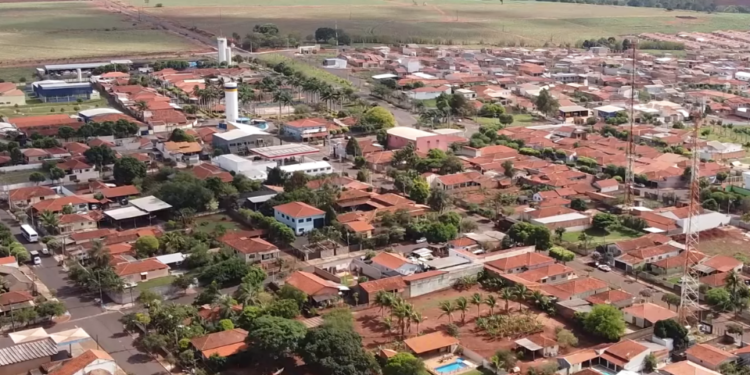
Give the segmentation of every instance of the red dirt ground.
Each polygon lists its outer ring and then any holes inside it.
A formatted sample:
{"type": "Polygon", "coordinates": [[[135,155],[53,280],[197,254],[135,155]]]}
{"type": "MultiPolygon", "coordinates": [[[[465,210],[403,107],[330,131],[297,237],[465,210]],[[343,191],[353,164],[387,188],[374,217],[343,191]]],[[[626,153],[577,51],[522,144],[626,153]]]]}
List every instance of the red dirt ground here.
{"type": "MultiPolygon", "coordinates": [[[[453,321],[459,328],[459,338],[461,346],[469,349],[486,358],[491,357],[498,349],[511,349],[514,345],[513,341],[521,337],[514,338],[494,339],[487,336],[481,331],[477,331],[473,321],[477,318],[477,307],[471,304],[466,316],[466,321],[463,325],[460,320],[460,312],[454,314],[453,321]]],[[[438,306],[442,300],[454,300],[462,295],[469,300],[473,293],[480,293],[485,297],[490,294],[476,287],[468,291],[447,290],[412,299],[407,301],[413,305],[415,310],[421,312],[424,318],[424,322],[420,324],[419,329],[422,333],[428,333],[445,327],[448,323],[448,317],[440,317],[441,312],[438,306]]],[[[398,341],[397,332],[388,333],[382,321],[381,314],[378,307],[373,307],[354,313],[355,321],[355,328],[362,337],[364,346],[370,349],[375,349],[379,347],[391,347],[398,341]]],[[[551,317],[544,313],[533,310],[537,315],[539,320],[544,326],[544,333],[551,338],[555,338],[555,328],[560,327],[571,328],[563,318],[551,317]]],[[[579,339],[579,347],[560,351],[561,354],[579,350],[599,343],[586,341],[581,335],[576,335],[579,339]]],[[[544,363],[547,359],[540,359],[532,363],[527,361],[519,365],[524,370],[531,365],[536,366],[544,363]]],[[[505,307],[505,301],[496,296],[498,303],[498,308],[494,312],[503,312],[505,307]]],[[[509,307],[511,311],[518,311],[520,306],[518,302],[509,301],[509,307]]],[[[485,305],[481,305],[480,312],[483,316],[489,314],[489,308],[485,305]]],[[[413,323],[411,332],[407,332],[407,337],[417,336],[416,327],[413,323]]],[[[382,314],[388,314],[385,310],[382,314]]]]}

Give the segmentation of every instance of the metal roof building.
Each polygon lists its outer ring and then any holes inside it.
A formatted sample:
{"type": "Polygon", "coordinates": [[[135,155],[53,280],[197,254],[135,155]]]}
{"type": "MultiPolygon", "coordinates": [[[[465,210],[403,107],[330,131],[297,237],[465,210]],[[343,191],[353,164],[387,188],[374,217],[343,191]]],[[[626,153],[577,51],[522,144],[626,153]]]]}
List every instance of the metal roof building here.
{"type": "Polygon", "coordinates": [[[53,356],[58,353],[58,347],[54,340],[48,338],[46,339],[24,343],[0,349],[0,366],[6,366],[15,364],[53,356]]]}
{"type": "Polygon", "coordinates": [[[45,65],[43,69],[47,72],[68,71],[80,69],[85,70],[91,70],[95,68],[112,64],[127,65],[131,65],[133,61],[127,60],[113,60],[106,62],[84,63],[65,64],[61,64],[45,65]]]}

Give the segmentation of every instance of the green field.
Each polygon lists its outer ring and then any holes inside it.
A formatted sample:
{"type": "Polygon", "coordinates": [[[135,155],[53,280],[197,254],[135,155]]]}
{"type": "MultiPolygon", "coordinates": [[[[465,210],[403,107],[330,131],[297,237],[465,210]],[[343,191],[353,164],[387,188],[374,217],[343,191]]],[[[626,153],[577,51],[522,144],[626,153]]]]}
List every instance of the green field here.
{"type": "MultiPolygon", "coordinates": [[[[420,37],[443,43],[494,44],[511,42],[540,46],[546,43],[558,44],[585,39],[649,32],[677,33],[683,31],[708,31],[732,29],[746,29],[750,15],[717,13],[711,14],[688,11],[667,11],[662,9],[528,1],[518,1],[462,0],[312,0],[301,3],[297,0],[281,0],[270,3],[264,0],[219,0],[208,3],[196,0],[162,0],[163,7],[157,8],[152,5],[144,10],[190,27],[196,26],[214,33],[230,34],[234,31],[244,36],[255,24],[276,23],[284,33],[293,32],[302,37],[313,34],[316,28],[337,26],[350,34],[364,36],[420,37]],[[691,16],[697,19],[683,19],[676,16],[691,16]]],[[[136,6],[144,6],[143,0],[125,0],[136,6]]]]}
{"type": "Polygon", "coordinates": [[[32,173],[37,172],[41,172],[41,169],[34,170],[26,170],[16,171],[4,173],[0,173],[0,184],[13,184],[20,183],[29,182],[29,177],[32,173]]]}
{"type": "Polygon", "coordinates": [[[32,2],[0,3],[0,48],[3,52],[0,56],[0,63],[13,62],[32,62],[59,59],[63,60],[87,57],[108,56],[112,57],[163,52],[175,52],[201,49],[181,37],[161,31],[136,25],[124,17],[95,7],[91,2],[67,1],[58,2],[32,2]]]}
{"type": "MultiPolygon", "coordinates": [[[[530,126],[536,123],[543,123],[543,121],[539,122],[535,121],[534,117],[529,114],[513,114],[514,122],[508,126],[511,127],[517,127],[530,126]]],[[[496,118],[474,117],[474,121],[481,125],[490,125],[499,124],[499,120],[496,118]]]]}
{"type": "MultiPolygon", "coordinates": [[[[640,237],[644,234],[638,232],[613,229],[607,230],[600,230],[591,228],[584,231],[589,237],[588,242],[594,244],[609,243],[621,240],[640,237]]],[[[579,237],[582,232],[565,232],[562,237],[562,240],[573,243],[580,243],[579,237]]]]}
{"type": "Polygon", "coordinates": [[[174,280],[177,276],[169,275],[170,276],[162,277],[146,281],[138,284],[136,288],[137,290],[142,291],[157,287],[171,285],[174,280]]]}
{"type": "Polygon", "coordinates": [[[34,81],[36,76],[35,73],[35,69],[31,67],[13,67],[9,68],[0,68],[0,80],[7,82],[13,82],[18,83],[25,79],[25,81],[30,82],[34,81]]]}
{"type": "Polygon", "coordinates": [[[218,225],[222,225],[226,230],[235,230],[242,229],[239,224],[235,222],[227,215],[221,214],[216,214],[218,215],[213,215],[201,217],[195,220],[195,230],[201,232],[212,233],[218,225]]]}
{"type": "Polygon", "coordinates": [[[25,106],[13,107],[0,107],[0,117],[20,117],[44,115],[56,113],[75,114],[82,110],[104,107],[107,107],[107,101],[103,99],[97,100],[87,101],[80,103],[75,102],[69,103],[46,103],[30,104],[25,106]]]}

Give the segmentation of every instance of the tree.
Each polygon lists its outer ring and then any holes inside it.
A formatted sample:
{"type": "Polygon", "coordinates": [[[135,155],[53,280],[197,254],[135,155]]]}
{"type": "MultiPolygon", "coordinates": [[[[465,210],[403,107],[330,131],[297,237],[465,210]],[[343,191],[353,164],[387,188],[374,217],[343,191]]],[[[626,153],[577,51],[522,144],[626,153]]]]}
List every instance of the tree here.
{"type": "Polygon", "coordinates": [[[499,104],[490,103],[482,106],[478,114],[479,116],[484,117],[494,118],[498,118],[505,113],[505,109],[499,104]]]}
{"type": "Polygon", "coordinates": [[[597,229],[605,230],[609,227],[618,223],[618,218],[616,215],[605,213],[599,213],[594,216],[592,222],[592,226],[597,229]]]}
{"type": "Polygon", "coordinates": [[[386,364],[383,368],[383,375],[423,375],[427,374],[424,364],[421,359],[417,358],[410,353],[401,352],[392,357],[387,360],[386,364]]]}
{"type": "Polygon", "coordinates": [[[177,173],[171,180],[161,185],[154,195],[171,205],[178,210],[189,208],[195,211],[203,211],[214,197],[214,193],[209,189],[204,186],[204,182],[199,180],[192,175],[185,173],[177,173]]]}
{"type": "Polygon", "coordinates": [[[116,158],[115,152],[110,148],[104,145],[98,145],[90,148],[83,153],[88,163],[92,164],[96,166],[101,170],[103,166],[112,164],[115,162],[116,158]]]}
{"type": "Polygon", "coordinates": [[[507,235],[513,243],[519,243],[527,246],[536,245],[537,249],[545,250],[551,248],[551,239],[552,241],[551,233],[548,228],[541,226],[523,222],[518,222],[520,223],[513,224],[508,231],[507,235]]]}
{"type": "Polygon", "coordinates": [[[672,319],[657,321],[654,325],[654,335],[661,338],[671,338],[673,341],[674,347],[677,351],[683,349],[689,344],[688,331],[683,325],[672,319]]]}
{"type": "Polygon", "coordinates": [[[424,178],[418,177],[413,180],[413,183],[409,192],[409,198],[419,204],[424,204],[427,200],[430,195],[430,189],[429,185],[424,178]]]}
{"type": "Polygon", "coordinates": [[[146,258],[151,257],[155,255],[159,249],[159,242],[157,238],[153,236],[144,236],[137,239],[135,243],[136,254],[138,258],[146,258]]]}
{"type": "Polygon", "coordinates": [[[551,95],[547,89],[542,89],[537,97],[534,102],[535,108],[546,115],[550,115],[555,113],[559,109],[559,104],[557,100],[551,95]]]}
{"type": "Polygon", "coordinates": [[[501,369],[510,372],[516,365],[517,359],[516,355],[511,351],[506,349],[502,349],[497,351],[490,359],[494,366],[499,370],[501,369]]]}
{"type": "Polygon", "coordinates": [[[180,129],[175,129],[170,136],[169,141],[174,142],[194,142],[195,138],[191,135],[187,134],[184,130],[180,129]]]}
{"type": "Polygon", "coordinates": [[[720,311],[726,311],[732,309],[732,299],[730,293],[727,289],[723,288],[714,288],[705,293],[706,302],[710,305],[716,309],[720,311]]]}
{"type": "Polygon", "coordinates": [[[656,358],[654,354],[650,353],[645,357],[644,362],[644,371],[648,373],[650,373],[656,370],[658,363],[656,358]]]}
{"type": "Polygon", "coordinates": [[[346,147],[346,151],[345,149],[347,155],[355,156],[363,156],[362,153],[361,148],[356,138],[352,137],[348,140],[346,147]]]}
{"type": "Polygon", "coordinates": [[[40,318],[47,319],[62,316],[66,313],[67,309],[62,302],[49,300],[35,306],[36,313],[40,318]]]}
{"type": "Polygon", "coordinates": [[[676,306],[676,307],[680,305],[681,301],[680,297],[674,294],[670,293],[665,293],[662,297],[662,301],[666,303],[667,305],[670,310],[672,305],[676,306]]]}
{"type": "Polygon", "coordinates": [[[39,172],[34,172],[29,175],[29,181],[34,183],[38,185],[39,183],[43,182],[47,179],[45,175],[43,173],[39,172]]]}
{"type": "Polygon", "coordinates": [[[268,314],[279,317],[287,319],[292,319],[300,315],[300,310],[297,301],[290,299],[280,299],[272,302],[266,309],[268,314]]]}
{"type": "Polygon", "coordinates": [[[395,118],[392,113],[383,107],[377,106],[369,109],[362,117],[361,122],[369,125],[373,127],[378,130],[383,129],[388,129],[394,127],[396,123],[395,118]]]}
{"type": "Polygon", "coordinates": [[[558,240],[562,241],[562,238],[565,232],[566,232],[566,228],[564,227],[557,227],[556,229],[555,227],[555,232],[558,238],[558,240]]]}
{"type": "Polygon", "coordinates": [[[279,298],[283,300],[292,300],[296,301],[298,306],[301,308],[305,305],[308,300],[308,297],[306,293],[296,288],[289,284],[285,284],[279,291],[278,294],[279,298]]]}
{"type": "Polygon", "coordinates": [[[553,246],[549,252],[549,256],[559,261],[564,263],[572,261],[575,259],[575,253],[572,252],[564,248],[557,246],[553,246]]]}
{"type": "Polygon", "coordinates": [[[585,211],[587,208],[586,204],[584,200],[579,198],[576,198],[571,201],[571,203],[570,207],[575,210],[580,211],[585,211]]]}
{"type": "Polygon", "coordinates": [[[504,170],[504,175],[507,177],[512,178],[513,176],[513,163],[511,160],[507,160],[502,163],[502,167],[504,170]]]}
{"type": "Polygon", "coordinates": [[[136,301],[144,306],[148,307],[155,302],[162,302],[163,300],[162,296],[159,294],[150,290],[142,290],[136,300],[136,301]]]}
{"type": "Polygon", "coordinates": [[[458,311],[460,311],[461,315],[461,320],[462,324],[465,323],[465,319],[466,313],[468,309],[468,300],[464,297],[460,297],[455,300],[455,306],[458,311]]]}
{"type": "Polygon", "coordinates": [[[619,339],[624,332],[626,328],[622,312],[612,305],[606,305],[601,304],[593,306],[591,311],[584,316],[583,323],[584,329],[588,332],[604,339],[613,341],[619,339]]]}
{"type": "Polygon", "coordinates": [[[181,290],[186,291],[193,283],[193,279],[190,275],[186,274],[181,274],[175,278],[172,283],[172,286],[181,290]]]}
{"type": "Polygon", "coordinates": [[[57,137],[63,139],[67,142],[68,140],[76,135],[76,130],[70,127],[64,126],[59,128],[58,127],[57,137]]]}
{"type": "Polygon", "coordinates": [[[54,213],[48,210],[43,210],[39,216],[39,221],[48,232],[53,234],[58,233],[59,229],[59,221],[58,216],[54,213]]]}
{"type": "Polygon", "coordinates": [[[337,325],[325,325],[309,331],[298,347],[297,353],[307,365],[312,367],[318,372],[333,375],[370,375],[378,372],[378,366],[371,354],[365,350],[360,336],[350,328],[343,328],[337,325]]]}
{"type": "Polygon", "coordinates": [[[566,329],[560,328],[556,333],[556,339],[561,348],[565,349],[566,348],[574,347],[578,345],[578,340],[576,336],[570,331],[566,329]]]}
{"type": "Polygon", "coordinates": [[[438,306],[441,311],[441,313],[438,318],[442,317],[443,316],[447,316],[448,318],[449,324],[452,323],[453,314],[456,310],[456,306],[454,305],[453,301],[449,300],[444,300],[446,301],[441,301],[438,306]]]}
{"type": "Polygon", "coordinates": [[[370,179],[370,173],[368,169],[364,168],[358,171],[356,177],[358,181],[367,183],[370,179]]]}
{"type": "Polygon", "coordinates": [[[443,190],[436,187],[430,190],[430,194],[427,200],[427,204],[431,207],[430,208],[439,213],[441,213],[447,208],[450,203],[450,198],[447,193],[443,190]]]}
{"type": "Polygon", "coordinates": [[[123,157],[114,162],[113,175],[118,185],[131,185],[136,178],[142,179],[146,177],[147,168],[146,164],[132,157],[123,157]]]}
{"type": "Polygon", "coordinates": [[[221,294],[217,281],[213,281],[197,296],[193,304],[199,306],[207,304],[212,304],[221,294]]]}
{"type": "Polygon", "coordinates": [[[281,358],[288,357],[296,351],[300,342],[304,339],[307,332],[306,327],[298,321],[272,316],[261,316],[253,321],[253,328],[248,336],[248,345],[254,349],[260,355],[266,356],[273,360],[277,360],[281,358]]]}
{"type": "Polygon", "coordinates": [[[432,243],[443,243],[456,238],[458,233],[458,229],[452,224],[447,224],[439,222],[434,222],[429,224],[425,233],[425,236],[428,241],[432,243]]]}
{"type": "Polygon", "coordinates": [[[49,170],[49,175],[50,179],[54,181],[58,181],[62,179],[66,176],[66,173],[62,169],[57,167],[54,167],[49,170]]]}

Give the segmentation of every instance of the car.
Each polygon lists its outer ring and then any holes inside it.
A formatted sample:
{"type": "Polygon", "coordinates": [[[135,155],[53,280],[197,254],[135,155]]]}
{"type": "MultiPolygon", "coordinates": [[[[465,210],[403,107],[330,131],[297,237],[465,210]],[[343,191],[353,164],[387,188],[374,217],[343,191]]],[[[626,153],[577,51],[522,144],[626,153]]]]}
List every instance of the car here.
{"type": "Polygon", "coordinates": [[[608,265],[602,264],[601,264],[597,266],[598,269],[604,272],[610,272],[611,270],[611,269],[608,265]]]}
{"type": "Polygon", "coordinates": [[[418,239],[414,242],[417,243],[423,243],[427,242],[427,239],[424,237],[422,237],[418,239]]]}
{"type": "Polygon", "coordinates": [[[42,262],[40,257],[34,257],[33,261],[35,266],[41,266],[42,262]]]}
{"type": "Polygon", "coordinates": [[[41,253],[44,255],[49,255],[50,253],[48,248],[46,244],[42,244],[41,249],[41,253]]]}
{"type": "Polygon", "coordinates": [[[322,160],[325,161],[329,161],[330,160],[329,157],[325,156],[327,157],[323,157],[322,160]]]}

